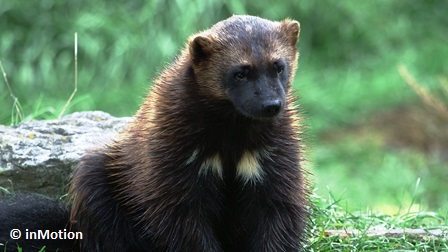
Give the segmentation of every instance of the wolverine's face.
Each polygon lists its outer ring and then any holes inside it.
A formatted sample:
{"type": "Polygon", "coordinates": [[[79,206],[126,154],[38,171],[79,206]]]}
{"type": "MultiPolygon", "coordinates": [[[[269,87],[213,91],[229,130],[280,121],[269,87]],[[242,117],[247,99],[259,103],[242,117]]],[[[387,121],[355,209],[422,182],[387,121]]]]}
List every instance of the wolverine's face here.
{"type": "Polygon", "coordinates": [[[284,109],[286,102],[286,95],[289,70],[284,58],[280,58],[275,60],[248,62],[244,64],[232,66],[224,73],[222,80],[222,85],[226,92],[228,97],[235,107],[237,111],[251,118],[270,118],[276,116],[284,109]]]}
{"type": "Polygon", "coordinates": [[[209,94],[216,98],[230,100],[238,112],[253,119],[268,119],[279,115],[286,107],[288,89],[293,78],[297,59],[296,45],[300,28],[298,22],[286,20],[281,22],[274,22],[259,18],[246,16],[235,16],[217,24],[210,29],[192,38],[189,50],[193,63],[196,79],[209,94]]]}

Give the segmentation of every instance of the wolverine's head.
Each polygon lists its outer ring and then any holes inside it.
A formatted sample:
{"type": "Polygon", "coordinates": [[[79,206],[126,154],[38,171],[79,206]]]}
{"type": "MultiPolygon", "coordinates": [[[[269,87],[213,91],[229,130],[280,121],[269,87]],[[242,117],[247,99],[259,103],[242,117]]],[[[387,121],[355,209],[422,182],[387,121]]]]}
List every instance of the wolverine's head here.
{"type": "Polygon", "coordinates": [[[292,81],[296,67],[297,55],[296,45],[298,40],[300,27],[298,21],[288,20],[275,22],[252,16],[234,16],[218,23],[210,29],[193,36],[189,42],[189,51],[193,65],[193,68],[198,85],[211,95],[217,98],[230,100],[237,111],[248,117],[256,119],[273,118],[284,110],[287,101],[286,97],[292,81]]]}

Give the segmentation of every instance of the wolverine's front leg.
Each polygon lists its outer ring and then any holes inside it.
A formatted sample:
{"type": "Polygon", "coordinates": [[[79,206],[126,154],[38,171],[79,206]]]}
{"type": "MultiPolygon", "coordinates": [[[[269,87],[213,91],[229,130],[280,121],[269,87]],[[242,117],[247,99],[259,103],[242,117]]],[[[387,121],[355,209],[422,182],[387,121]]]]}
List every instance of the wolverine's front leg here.
{"type": "Polygon", "coordinates": [[[220,243],[216,235],[216,231],[221,214],[222,202],[222,194],[219,185],[219,181],[213,181],[213,178],[192,173],[179,177],[178,175],[175,180],[164,181],[160,183],[161,188],[156,189],[156,193],[146,196],[139,213],[134,216],[138,216],[142,219],[135,221],[141,225],[140,228],[143,233],[143,239],[148,241],[155,250],[153,251],[167,251],[172,252],[176,251],[209,252],[218,252],[223,251],[220,243]]]}
{"type": "Polygon", "coordinates": [[[250,193],[248,193],[247,206],[240,217],[240,226],[239,230],[246,230],[246,234],[247,240],[242,242],[241,248],[246,248],[237,251],[299,251],[304,234],[302,233],[305,226],[306,211],[305,207],[294,202],[287,198],[283,200],[279,198],[272,197],[272,191],[268,188],[261,187],[256,189],[250,193]]]}
{"type": "MultiPolygon", "coordinates": [[[[266,160],[265,162],[261,161],[259,166],[263,168],[263,177],[253,183],[242,183],[238,203],[236,231],[241,236],[247,237],[243,240],[239,239],[240,247],[237,251],[299,251],[304,238],[304,234],[307,211],[306,191],[303,187],[303,181],[297,165],[294,166],[294,162],[286,160],[266,160]]],[[[281,157],[281,155],[276,155],[276,157],[281,157]]]]}

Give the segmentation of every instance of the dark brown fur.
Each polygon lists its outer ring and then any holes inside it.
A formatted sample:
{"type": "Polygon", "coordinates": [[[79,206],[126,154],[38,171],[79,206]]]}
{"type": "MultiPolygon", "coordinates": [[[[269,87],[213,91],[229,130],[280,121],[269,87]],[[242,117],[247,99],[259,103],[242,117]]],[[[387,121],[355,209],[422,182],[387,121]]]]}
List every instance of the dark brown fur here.
{"type": "Polygon", "coordinates": [[[172,65],[161,74],[130,125],[112,144],[84,156],[75,173],[70,192],[74,198],[71,218],[73,225],[85,235],[82,246],[85,251],[298,251],[303,241],[308,203],[302,169],[300,165],[301,155],[298,117],[291,88],[297,61],[296,45],[300,27],[296,21],[273,22],[249,16],[235,16],[189,38],[186,48],[172,65]],[[236,82],[245,80],[256,90],[243,93],[232,91],[236,82]],[[241,66],[247,75],[229,74],[229,66],[241,66]],[[280,59],[287,65],[272,68],[270,63],[280,59]],[[264,86],[257,87],[258,81],[267,87],[270,93],[264,97],[264,86]],[[272,102],[276,103],[273,109],[265,109],[272,102]],[[279,83],[274,89],[270,83],[279,83]],[[287,98],[282,101],[282,91],[287,98]],[[252,78],[253,69],[258,69],[252,78]],[[262,100],[259,107],[257,99],[262,100]]]}

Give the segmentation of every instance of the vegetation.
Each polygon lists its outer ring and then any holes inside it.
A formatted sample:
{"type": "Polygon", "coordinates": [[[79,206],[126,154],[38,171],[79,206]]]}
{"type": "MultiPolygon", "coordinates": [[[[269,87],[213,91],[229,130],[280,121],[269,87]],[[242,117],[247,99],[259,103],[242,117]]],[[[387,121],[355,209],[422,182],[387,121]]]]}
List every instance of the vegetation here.
{"type": "MultiPolygon", "coordinates": [[[[141,0],[129,1],[114,0],[102,3],[97,1],[7,0],[0,5],[0,59],[11,90],[3,79],[0,88],[0,123],[8,125],[22,120],[56,118],[74,90],[75,67],[74,60],[74,33],[78,32],[78,81],[77,92],[65,113],[86,110],[102,110],[117,116],[128,116],[134,113],[157,73],[172,60],[183,46],[188,36],[232,14],[249,14],[277,20],[289,17],[299,20],[301,27],[299,67],[294,86],[301,98],[299,102],[307,124],[306,136],[313,182],[317,195],[324,196],[329,194],[338,199],[337,204],[322,205],[316,213],[321,213],[320,223],[313,234],[316,244],[323,239],[327,240],[330,247],[313,247],[314,251],[335,250],[375,250],[377,239],[373,241],[365,236],[358,238],[329,238],[322,235],[322,230],[330,228],[340,229],[352,225],[363,231],[369,225],[386,222],[388,226],[396,225],[403,216],[409,219],[410,213],[434,212],[437,217],[431,222],[415,213],[413,224],[426,227],[447,225],[448,207],[447,181],[448,177],[448,116],[429,103],[428,99],[447,107],[448,43],[448,2],[427,0],[409,2],[396,0],[338,1],[287,1],[273,5],[267,0],[253,2],[234,0],[222,2],[210,0],[145,1],[141,0]],[[359,240],[365,242],[354,249],[353,244],[359,240]],[[341,219],[334,217],[339,213],[346,217],[341,219]]],[[[446,249],[446,245],[433,241],[423,249],[407,238],[399,237],[387,241],[406,241],[395,249],[434,251],[446,249]]]]}
{"type": "Polygon", "coordinates": [[[311,221],[312,228],[310,236],[309,245],[306,247],[306,251],[448,251],[446,219],[447,215],[443,216],[437,213],[431,212],[413,211],[408,208],[406,213],[392,216],[368,210],[361,212],[348,212],[339,205],[340,201],[330,196],[326,199],[318,197],[313,198],[315,207],[311,221]],[[430,235],[430,231],[434,234],[441,234],[439,235],[430,235]]]}

